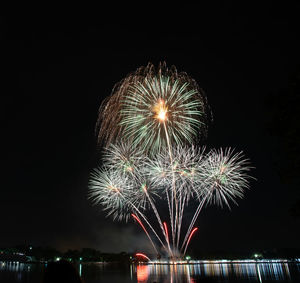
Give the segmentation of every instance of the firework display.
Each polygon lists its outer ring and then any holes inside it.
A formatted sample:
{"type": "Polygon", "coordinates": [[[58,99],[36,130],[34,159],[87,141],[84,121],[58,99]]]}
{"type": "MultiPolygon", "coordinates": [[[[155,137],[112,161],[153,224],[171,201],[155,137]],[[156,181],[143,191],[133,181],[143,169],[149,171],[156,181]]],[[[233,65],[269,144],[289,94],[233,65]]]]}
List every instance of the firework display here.
{"type": "Polygon", "coordinates": [[[231,202],[236,204],[236,199],[244,196],[245,189],[249,188],[249,163],[241,152],[235,153],[231,148],[206,150],[205,148],[193,145],[205,138],[207,131],[207,123],[212,119],[205,95],[194,80],[184,73],[177,73],[175,67],[168,69],[164,63],[159,65],[156,71],[151,63],[130,74],[114,87],[112,94],[100,107],[97,126],[99,143],[105,146],[103,153],[102,166],[93,170],[90,178],[89,197],[94,204],[100,204],[107,213],[117,220],[134,220],[139,224],[149,239],[156,254],[166,254],[170,259],[180,258],[185,255],[192,237],[198,229],[194,226],[202,208],[208,205],[230,206],[231,202]],[[189,206],[191,201],[196,204],[192,215],[189,206]]]}

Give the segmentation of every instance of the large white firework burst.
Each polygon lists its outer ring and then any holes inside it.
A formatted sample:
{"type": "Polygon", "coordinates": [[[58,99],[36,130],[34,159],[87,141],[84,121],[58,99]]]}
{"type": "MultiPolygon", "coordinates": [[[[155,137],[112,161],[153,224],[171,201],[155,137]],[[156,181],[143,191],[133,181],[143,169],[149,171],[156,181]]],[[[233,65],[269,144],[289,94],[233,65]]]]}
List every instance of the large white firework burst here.
{"type": "Polygon", "coordinates": [[[129,177],[138,176],[140,175],[139,172],[142,168],[144,157],[144,153],[138,148],[132,147],[132,145],[128,143],[119,143],[115,144],[111,144],[103,150],[103,162],[108,169],[118,171],[120,174],[124,174],[129,177]]]}
{"type": "Polygon", "coordinates": [[[243,198],[245,189],[249,188],[249,172],[251,168],[248,159],[245,159],[242,152],[235,153],[233,149],[227,147],[226,149],[212,150],[208,153],[200,173],[202,181],[200,185],[204,187],[207,192],[207,203],[212,203],[223,207],[224,203],[230,209],[230,200],[237,205],[236,198],[243,198]]]}
{"type": "Polygon", "coordinates": [[[160,149],[168,144],[192,144],[195,139],[199,139],[204,140],[207,132],[207,122],[211,120],[211,113],[205,95],[196,82],[196,81],[183,72],[178,73],[173,65],[169,70],[165,63],[160,64],[156,70],[150,62],[146,67],[142,67],[130,74],[113,88],[112,94],[101,105],[99,111],[99,116],[97,124],[99,143],[106,145],[123,140],[129,141],[131,145],[149,153],[157,153],[160,149]]]}
{"type": "Polygon", "coordinates": [[[108,216],[112,215],[114,220],[127,220],[130,216],[131,208],[130,199],[134,191],[132,184],[127,177],[114,170],[110,170],[106,168],[95,168],[91,173],[90,177],[89,188],[89,197],[95,205],[100,204],[103,208],[108,214],[108,216]]]}
{"type": "Polygon", "coordinates": [[[201,111],[203,104],[201,97],[197,89],[192,89],[188,82],[183,82],[179,80],[173,80],[169,77],[160,75],[156,77],[146,77],[143,82],[138,82],[130,86],[128,92],[120,103],[122,104],[120,125],[124,126],[124,135],[130,140],[132,140],[133,145],[156,152],[161,148],[166,146],[167,142],[166,134],[176,144],[182,144],[186,141],[192,142],[198,134],[197,130],[201,125],[201,116],[205,114],[201,111]]]}

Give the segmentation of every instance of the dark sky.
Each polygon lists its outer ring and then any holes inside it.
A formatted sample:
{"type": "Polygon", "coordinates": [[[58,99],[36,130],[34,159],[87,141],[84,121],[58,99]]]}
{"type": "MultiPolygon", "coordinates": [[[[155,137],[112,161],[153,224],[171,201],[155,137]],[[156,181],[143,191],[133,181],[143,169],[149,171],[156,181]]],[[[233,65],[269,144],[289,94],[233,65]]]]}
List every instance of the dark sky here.
{"type": "Polygon", "coordinates": [[[176,18],[173,22],[156,20],[152,23],[141,17],[136,21],[105,21],[96,15],[26,16],[1,16],[1,97],[2,135],[1,159],[2,167],[0,209],[1,220],[0,237],[0,246],[9,246],[18,244],[51,245],[61,249],[91,247],[110,252],[141,250],[148,248],[147,240],[135,223],[123,224],[107,219],[101,209],[93,207],[87,199],[87,187],[90,170],[97,164],[98,155],[94,131],[98,108],[102,100],[110,94],[112,87],[128,73],[149,62],[156,64],[164,60],[169,65],[175,65],[179,71],[185,71],[198,82],[205,91],[214,115],[214,121],[210,128],[207,143],[211,147],[230,146],[243,151],[256,168],[251,174],[258,179],[251,183],[251,189],[231,212],[214,207],[208,208],[201,214],[197,223],[200,231],[192,243],[193,248],[199,250],[225,249],[230,250],[284,247],[300,248],[298,227],[300,221],[291,217],[289,210],[299,195],[299,187],[281,182],[274,161],[278,149],[276,138],[269,133],[266,123],[269,114],[268,101],[281,90],[288,87],[290,78],[296,72],[299,65],[299,50],[298,6],[283,6],[245,7],[222,6],[202,9],[188,20],[176,18]]]}

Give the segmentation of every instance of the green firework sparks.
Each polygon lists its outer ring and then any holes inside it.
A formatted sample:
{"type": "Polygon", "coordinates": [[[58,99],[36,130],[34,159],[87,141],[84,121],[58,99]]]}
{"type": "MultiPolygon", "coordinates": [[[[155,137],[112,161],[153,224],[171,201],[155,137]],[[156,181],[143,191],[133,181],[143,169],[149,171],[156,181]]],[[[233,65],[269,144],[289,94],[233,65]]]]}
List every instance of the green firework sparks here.
{"type": "Polygon", "coordinates": [[[127,76],[125,79],[115,86],[111,95],[100,107],[98,123],[99,127],[98,138],[101,143],[106,145],[115,142],[119,139],[129,141],[133,147],[138,147],[143,150],[154,154],[158,152],[161,148],[166,147],[168,137],[173,145],[191,144],[198,138],[205,139],[207,130],[207,121],[209,121],[211,116],[205,95],[194,80],[185,73],[180,73],[173,67],[169,70],[165,64],[160,64],[156,72],[152,64],[150,64],[146,67],[142,67],[135,72],[127,76]]]}

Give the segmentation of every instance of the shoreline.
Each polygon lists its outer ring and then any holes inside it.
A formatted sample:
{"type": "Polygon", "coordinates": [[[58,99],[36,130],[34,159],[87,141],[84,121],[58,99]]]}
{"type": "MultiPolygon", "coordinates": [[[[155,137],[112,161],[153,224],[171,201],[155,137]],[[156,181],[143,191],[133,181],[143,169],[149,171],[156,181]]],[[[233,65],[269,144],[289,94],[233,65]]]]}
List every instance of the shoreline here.
{"type": "MultiPolygon", "coordinates": [[[[300,258],[298,259],[239,259],[229,260],[225,259],[219,260],[200,260],[178,261],[166,261],[162,260],[158,261],[138,261],[130,264],[143,265],[194,265],[217,264],[250,264],[281,263],[285,263],[300,264],[300,258]]],[[[4,260],[0,260],[0,264],[46,264],[52,261],[22,261],[4,260]]],[[[72,262],[78,264],[119,264],[123,262],[103,262],[99,261],[95,262],[91,261],[92,262],[72,262]]]]}

